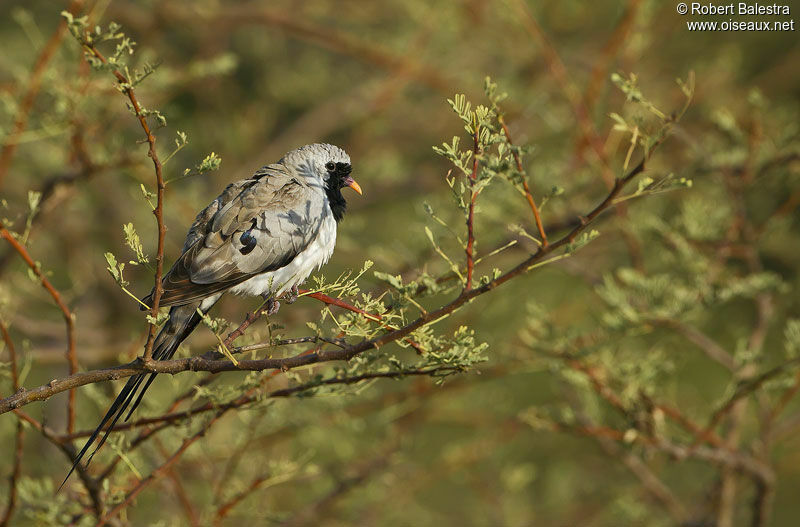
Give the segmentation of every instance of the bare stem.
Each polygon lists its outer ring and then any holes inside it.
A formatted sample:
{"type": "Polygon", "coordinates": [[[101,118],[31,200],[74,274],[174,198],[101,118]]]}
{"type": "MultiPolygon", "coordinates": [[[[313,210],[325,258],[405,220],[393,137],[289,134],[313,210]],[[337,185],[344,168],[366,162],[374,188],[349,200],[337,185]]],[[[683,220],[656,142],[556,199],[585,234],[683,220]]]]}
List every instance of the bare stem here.
{"type": "MultiPolygon", "coordinates": [[[[152,160],[155,173],[157,192],[157,202],[153,212],[156,219],[158,234],[156,261],[156,267],[154,279],[154,291],[152,295],[151,316],[153,320],[150,324],[143,357],[144,362],[150,362],[157,329],[155,322],[159,312],[160,300],[163,293],[162,278],[163,271],[164,245],[166,230],[163,217],[163,206],[165,185],[162,172],[162,164],[158,156],[156,146],[156,139],[151,130],[141,106],[127,77],[119,69],[115,69],[111,71],[116,78],[123,92],[128,98],[145,135],[148,145],[148,155],[152,160]]],[[[104,64],[108,64],[107,60],[93,44],[84,41],[83,44],[85,49],[104,64]]]]}
{"type": "MultiPolygon", "coordinates": [[[[548,241],[539,211],[531,192],[529,186],[527,179],[527,175],[524,170],[518,151],[512,148],[512,152],[518,172],[522,175],[522,184],[526,199],[533,214],[536,225],[542,241],[542,246],[548,246],[548,241]]],[[[510,133],[509,129],[502,115],[498,115],[498,122],[500,123],[509,145],[513,146],[513,142],[510,133]]]]}
{"type": "Polygon", "coordinates": [[[478,157],[480,152],[479,137],[479,126],[476,122],[473,137],[473,166],[472,171],[468,178],[470,193],[470,201],[468,207],[467,227],[468,235],[466,247],[466,281],[464,293],[472,289],[472,279],[474,268],[474,244],[475,240],[474,233],[474,209],[477,196],[475,185],[477,178],[479,162],[478,157]]]}
{"type": "MultiPolygon", "coordinates": [[[[60,294],[42,272],[40,268],[30,255],[25,247],[8,231],[1,221],[0,223],[0,237],[4,238],[20,256],[39,280],[44,288],[50,295],[62,314],[65,322],[67,335],[67,349],[66,354],[69,365],[70,375],[75,375],[78,369],[75,345],[75,329],[73,316],[69,309],[64,302],[60,294]]],[[[68,400],[68,432],[73,433],[75,415],[75,391],[71,389],[68,400]]]]}

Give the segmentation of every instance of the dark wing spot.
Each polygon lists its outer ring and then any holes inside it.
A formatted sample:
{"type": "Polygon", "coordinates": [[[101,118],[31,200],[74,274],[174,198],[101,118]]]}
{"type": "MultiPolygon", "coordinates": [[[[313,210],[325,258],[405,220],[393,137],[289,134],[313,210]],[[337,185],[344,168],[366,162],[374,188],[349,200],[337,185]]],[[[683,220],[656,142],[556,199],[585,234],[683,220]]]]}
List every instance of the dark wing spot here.
{"type": "Polygon", "coordinates": [[[257,220],[253,218],[252,222],[252,226],[240,236],[240,242],[242,243],[242,247],[239,250],[242,255],[246,255],[250,253],[256,246],[257,242],[256,238],[252,234],[252,230],[257,226],[257,220]]]}

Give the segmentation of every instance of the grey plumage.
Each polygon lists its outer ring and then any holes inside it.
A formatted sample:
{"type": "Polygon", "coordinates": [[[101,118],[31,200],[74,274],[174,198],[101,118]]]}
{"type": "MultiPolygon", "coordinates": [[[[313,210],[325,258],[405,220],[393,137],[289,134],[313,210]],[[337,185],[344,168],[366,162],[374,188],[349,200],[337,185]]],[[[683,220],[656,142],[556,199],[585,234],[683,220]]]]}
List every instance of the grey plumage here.
{"type": "MultiPolygon", "coordinates": [[[[314,143],[289,152],[277,163],[262,167],[249,178],[232,183],[198,215],[189,230],[180,256],[163,278],[160,306],[170,308],[170,316],[154,341],[153,356],[154,360],[169,360],[184,340],[225,292],[278,297],[305,280],[309,274],[326,263],[333,251],[336,237],[336,224],[344,212],[345,203],[341,193],[341,187],[349,186],[361,193],[360,187],[350,176],[350,158],[336,146],[314,143]]],[[[126,421],[141,401],[156,374],[141,374],[130,378],[75,460],[66,480],[106,426],[106,430],[88,461],[104,443],[110,431],[129,406],[126,421]]],[[[149,305],[153,292],[142,300],[149,305]]]]}

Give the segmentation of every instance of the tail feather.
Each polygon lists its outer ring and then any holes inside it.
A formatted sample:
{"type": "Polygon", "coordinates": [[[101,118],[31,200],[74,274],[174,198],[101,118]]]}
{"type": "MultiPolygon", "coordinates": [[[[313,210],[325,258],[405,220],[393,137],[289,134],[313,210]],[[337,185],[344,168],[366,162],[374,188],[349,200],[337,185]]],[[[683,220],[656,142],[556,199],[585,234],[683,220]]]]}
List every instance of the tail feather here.
{"type": "MultiPolygon", "coordinates": [[[[59,487],[60,490],[80,463],[83,458],[104,429],[105,431],[87,460],[87,467],[95,454],[105,442],[117,422],[130,405],[125,421],[129,419],[134,410],[139,406],[145,393],[156,377],[156,373],[135,375],[129,379],[99,424],[76,457],[70,470],[64,480],[59,487]],[[141,390],[138,389],[148,375],[147,381],[141,390]]],[[[200,305],[195,304],[173,307],[170,311],[170,318],[158,334],[154,343],[153,359],[158,360],[167,360],[171,359],[182,341],[186,339],[203,318],[197,311],[200,305]]],[[[207,312],[213,305],[213,301],[210,306],[202,305],[203,311],[207,312]]]]}

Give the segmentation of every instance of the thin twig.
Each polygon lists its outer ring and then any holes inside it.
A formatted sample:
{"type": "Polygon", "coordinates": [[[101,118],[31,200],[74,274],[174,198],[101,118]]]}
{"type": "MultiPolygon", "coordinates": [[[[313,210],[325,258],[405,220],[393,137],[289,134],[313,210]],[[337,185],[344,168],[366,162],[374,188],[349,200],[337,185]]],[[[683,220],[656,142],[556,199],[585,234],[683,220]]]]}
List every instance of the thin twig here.
{"type": "MultiPolygon", "coordinates": [[[[17,420],[15,434],[15,445],[12,471],[9,480],[8,502],[5,512],[0,520],[0,527],[7,527],[10,523],[16,507],[18,492],[17,484],[21,476],[24,432],[22,420],[17,420]]],[[[12,385],[15,392],[20,389],[19,383],[17,357],[15,347],[4,322],[0,318],[0,332],[9,354],[11,366],[12,385]]]]}
{"type": "MultiPolygon", "coordinates": [[[[216,413],[202,428],[191,437],[186,439],[178,450],[160,466],[143,479],[128,493],[123,501],[97,522],[98,527],[105,525],[121,511],[126,508],[139,493],[152,483],[163,477],[170,468],[182,455],[186,449],[206,434],[212,425],[218,420],[229,410],[233,408],[238,408],[250,402],[261,399],[256,386],[235,400],[225,405],[215,407],[216,413]]],[[[276,390],[269,393],[266,397],[287,397],[320,385],[347,384],[353,384],[376,378],[393,378],[411,375],[419,375],[426,376],[439,371],[454,370],[446,366],[422,370],[409,370],[394,372],[377,372],[350,377],[329,379],[312,385],[301,385],[290,388],[276,390]]]]}
{"type": "Polygon", "coordinates": [[[182,444],[169,459],[143,479],[126,495],[125,499],[116,506],[104,516],[98,520],[97,527],[101,527],[106,524],[130,504],[142,490],[152,483],[162,478],[172,466],[190,446],[206,434],[207,430],[228,410],[224,409],[218,412],[197,432],[192,436],[184,440],[182,444]]]}
{"type": "MultiPolygon", "coordinates": [[[[57,50],[64,36],[67,27],[66,20],[62,19],[57,26],[54,32],[40,53],[33,67],[28,83],[27,89],[20,103],[14,121],[13,130],[7,135],[0,153],[0,186],[2,186],[18,145],[18,138],[24,131],[27,125],[29,116],[41,86],[48,64],[57,50]]],[[[83,3],[83,0],[73,0],[67,9],[73,15],[77,14],[83,3]]]]}
{"type": "MultiPolygon", "coordinates": [[[[318,300],[328,305],[332,305],[360,314],[366,318],[378,322],[383,328],[394,330],[399,329],[383,321],[383,315],[370,313],[359,308],[339,298],[332,297],[319,292],[310,292],[309,290],[301,289],[297,292],[304,296],[318,300]]],[[[404,338],[403,340],[413,347],[419,354],[424,353],[424,350],[420,345],[410,338],[404,338]]]]}
{"type": "Polygon", "coordinates": [[[222,343],[224,347],[229,347],[235,340],[244,334],[248,327],[258,320],[269,309],[268,302],[264,301],[257,309],[252,312],[248,313],[244,320],[235,330],[231,331],[222,343]]]}
{"type": "MultiPolygon", "coordinates": [[[[180,477],[176,473],[174,467],[169,467],[166,471],[166,475],[171,482],[175,490],[175,493],[185,512],[189,523],[193,527],[197,527],[201,525],[199,518],[194,506],[189,497],[184,487],[180,477]]],[[[166,457],[167,453],[166,449],[160,441],[156,438],[156,443],[161,454],[166,457]]]]}
{"type": "Polygon", "coordinates": [[[508,142],[512,147],[512,153],[516,163],[517,169],[520,174],[522,179],[522,183],[526,199],[531,209],[543,246],[548,246],[548,241],[538,208],[533,197],[529,187],[527,175],[523,168],[519,152],[513,147],[513,143],[509,129],[502,115],[498,115],[497,119],[501,126],[508,142]]]}
{"type": "Polygon", "coordinates": [[[397,443],[393,441],[388,448],[384,448],[382,452],[365,463],[350,477],[342,479],[333,489],[318,500],[301,508],[298,513],[280,524],[280,527],[300,527],[306,525],[318,525],[325,514],[337,501],[366,482],[372,477],[383,470],[390,464],[393,452],[397,450],[397,443]]]}
{"type": "Polygon", "coordinates": [[[739,400],[751,394],[760,388],[765,383],[773,378],[786,372],[791,368],[798,365],[800,358],[796,358],[787,361],[753,378],[742,381],[734,393],[718,408],[713,412],[709,422],[692,445],[693,448],[701,442],[706,440],[723,418],[739,400]]]}
{"type": "MultiPolygon", "coordinates": [[[[152,160],[155,173],[157,192],[157,201],[153,213],[156,219],[158,234],[155,275],[150,314],[152,318],[149,328],[143,359],[146,363],[151,361],[157,328],[155,322],[159,312],[160,300],[163,293],[162,277],[163,271],[164,247],[166,232],[163,215],[163,206],[165,185],[162,172],[162,164],[158,156],[156,146],[156,139],[152,132],[131,84],[125,75],[116,68],[112,72],[116,78],[121,90],[128,98],[144,133],[148,144],[148,155],[152,160]]],[[[83,40],[83,47],[105,65],[109,64],[107,60],[92,43],[83,40]]]]}
{"type": "Polygon", "coordinates": [[[737,368],[737,364],[733,356],[707,335],[696,328],[686,324],[679,320],[673,319],[653,319],[652,323],[672,329],[700,348],[708,357],[722,365],[730,371],[735,371],[737,368]]]}
{"type": "MultiPolygon", "coordinates": [[[[298,38],[339,53],[352,56],[357,59],[387,70],[412,77],[424,84],[443,93],[450,93],[452,83],[435,68],[414,60],[414,54],[396,54],[377,46],[372,42],[366,42],[354,36],[326,25],[315,24],[306,17],[302,18],[295,16],[292,12],[284,13],[273,10],[260,9],[261,5],[257,3],[252,5],[230,6],[215,12],[209,11],[207,16],[217,24],[235,23],[260,24],[280,29],[298,38]]],[[[178,9],[169,9],[170,15],[179,16],[185,15],[186,11],[178,9]]]]}
{"type": "MultiPolygon", "coordinates": [[[[72,314],[64,302],[60,294],[43,274],[40,268],[30,255],[27,250],[6,228],[0,220],[0,237],[5,238],[12,247],[20,256],[39,280],[44,288],[50,295],[62,314],[66,324],[67,340],[67,349],[66,354],[69,365],[70,375],[75,375],[78,368],[75,346],[75,334],[74,319],[72,314]]],[[[72,433],[74,428],[75,412],[75,391],[70,389],[68,400],[68,432],[72,433]]]]}
{"type": "Polygon", "coordinates": [[[613,185],[614,177],[609,164],[607,155],[604,150],[603,142],[595,128],[581,93],[571,79],[567,70],[557,51],[543,30],[530,11],[529,7],[521,0],[516,0],[517,9],[521,15],[521,20],[526,30],[534,39],[541,50],[543,58],[552,76],[558,84],[565,95],[577,120],[581,132],[601,163],[601,173],[604,181],[609,188],[613,185]]]}
{"type": "Polygon", "coordinates": [[[473,143],[473,164],[472,171],[468,178],[470,193],[470,201],[468,205],[468,214],[466,222],[468,234],[467,242],[465,250],[466,256],[466,278],[464,290],[466,292],[472,289],[472,279],[474,268],[474,244],[475,240],[474,233],[474,211],[477,195],[475,188],[478,173],[480,148],[479,137],[479,126],[477,122],[474,124],[473,143]]]}

